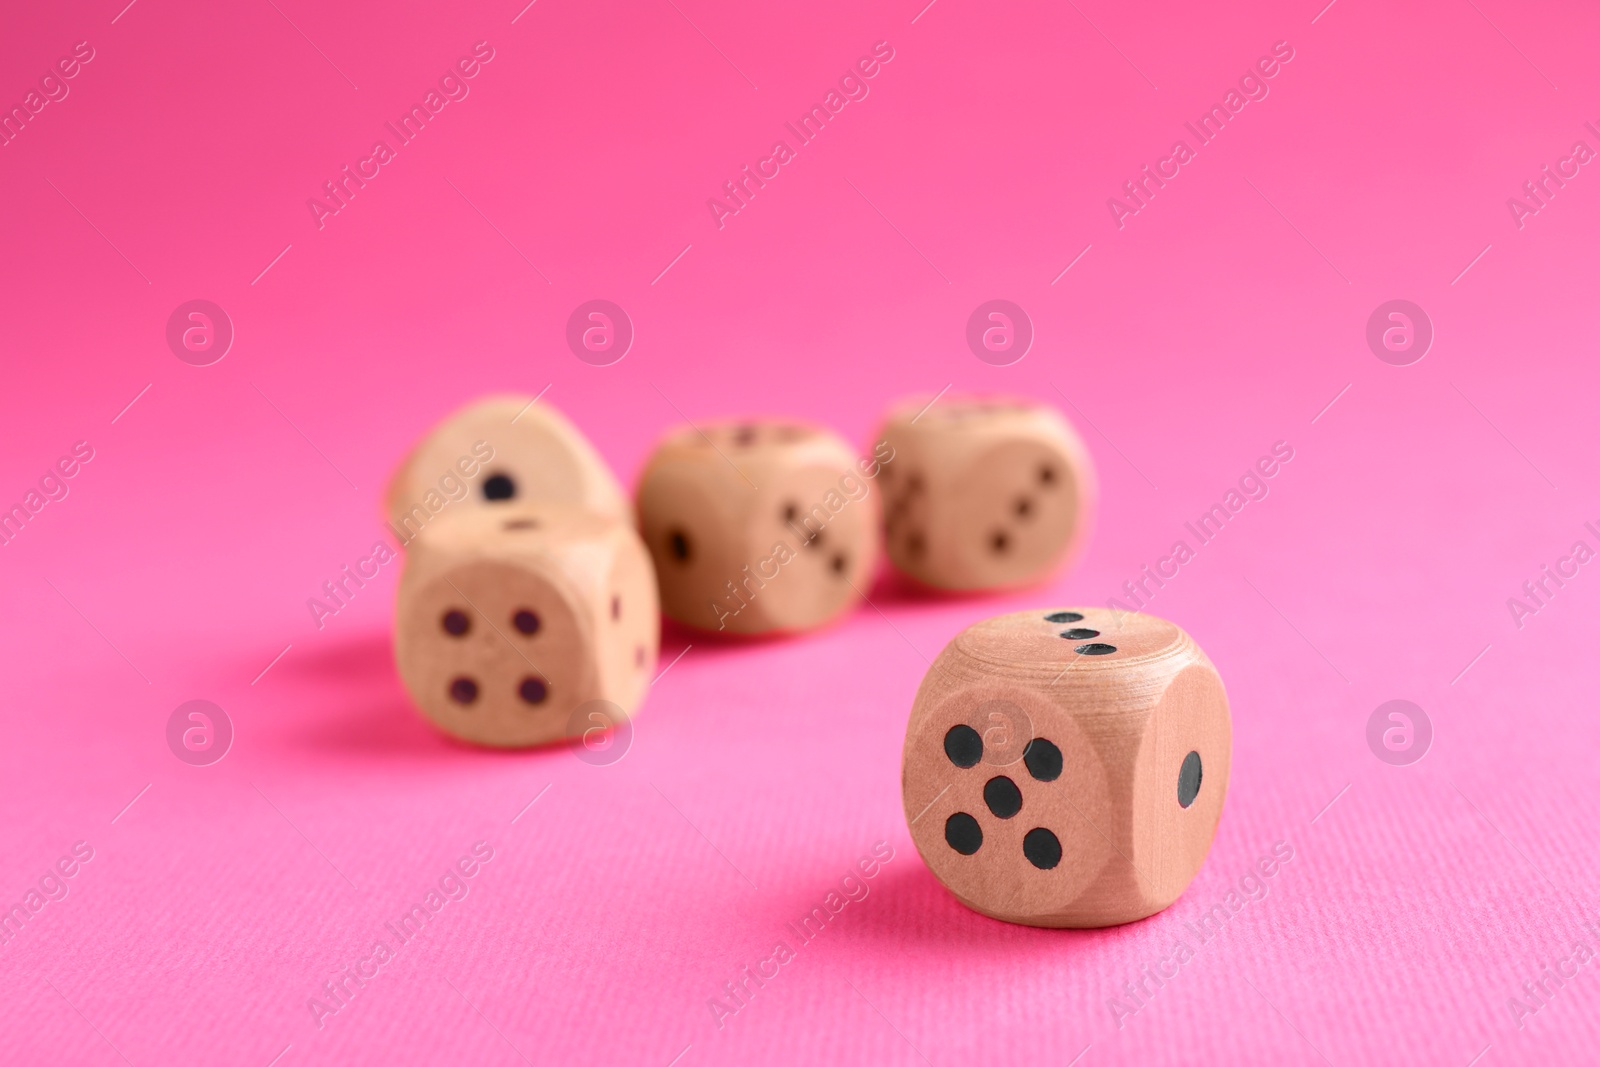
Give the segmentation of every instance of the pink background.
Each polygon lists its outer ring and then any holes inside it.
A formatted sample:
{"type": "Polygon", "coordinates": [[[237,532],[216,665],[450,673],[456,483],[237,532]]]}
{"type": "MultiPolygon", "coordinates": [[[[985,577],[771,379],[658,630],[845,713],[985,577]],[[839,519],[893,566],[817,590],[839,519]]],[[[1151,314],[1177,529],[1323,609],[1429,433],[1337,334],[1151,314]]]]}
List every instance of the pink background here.
{"type": "Polygon", "coordinates": [[[1594,654],[1600,579],[1591,563],[1520,629],[1505,603],[1600,520],[1594,365],[1599,178],[1587,167],[1520,230],[1505,201],[1600,122],[1599,13],[1578,3],[1457,0],[1178,4],[726,3],[345,4],[13,4],[0,48],[0,100],[11,106],[81,39],[96,56],[0,155],[5,376],[0,498],[8,508],[80,439],[95,457],[0,555],[7,696],[0,750],[0,901],[15,904],[77,840],[95,855],[0,953],[4,1060],[17,1063],[936,1064],[1590,1062],[1600,1034],[1600,965],[1592,961],[1520,1028],[1507,999],[1596,933],[1594,654]],[[589,767],[566,750],[492,754],[445,741],[411,709],[389,658],[395,564],[318,632],[305,600],[377,540],[380,489],[405,446],[444,411],[487,390],[544,390],[630,481],[659,432],[684,417],[781,413],[824,420],[863,445],[890,399],[949,386],[1069,399],[1104,486],[1099,530],[1078,569],[1024,595],[927,602],[881,583],[869,608],[808,637],[735,647],[667,631],[662,662],[695,644],[656,684],[621,763],[589,767]],[[971,620],[1023,607],[1104,602],[1280,439],[1296,458],[1150,605],[1194,633],[1227,679],[1236,730],[1231,792],[1208,864],[1172,910],[1124,928],[1078,933],[1013,927],[966,912],[933,880],[909,844],[897,781],[905,715],[927,660],[971,620]],[[855,102],[720,231],[704,203],[880,39],[896,53],[855,102]],[[1282,39],[1295,56],[1221,136],[1119,231],[1105,202],[1282,39]],[[425,132],[319,231],[305,204],[480,39],[495,56],[425,132]],[[495,858],[345,1009],[316,1026],[307,1003],[480,839],[495,858]],[[719,1029],[707,1004],[880,840],[895,851],[869,890],[719,1029]],[[199,769],[174,759],[163,734],[173,708],[198,697],[225,707],[238,735],[225,760],[199,769]],[[582,364],[562,340],[571,309],[600,296],[627,309],[638,340],[613,367],[582,364]],[[1019,364],[986,366],[962,340],[973,307],[1000,296],[1026,308],[1038,338],[1019,364]],[[165,347],[167,316],[192,297],[223,305],[238,335],[222,362],[193,368],[165,347]],[[1365,346],[1368,314],[1393,297],[1420,303],[1438,334],[1421,363],[1392,368],[1365,346]],[[1394,697],[1420,703],[1436,733],[1422,762],[1392,768],[1367,750],[1367,716],[1394,697]],[[1280,840],[1295,856],[1204,946],[1186,930],[1280,840]],[[1196,953],[1135,1015],[1107,1005],[1181,937],[1196,953]]]}

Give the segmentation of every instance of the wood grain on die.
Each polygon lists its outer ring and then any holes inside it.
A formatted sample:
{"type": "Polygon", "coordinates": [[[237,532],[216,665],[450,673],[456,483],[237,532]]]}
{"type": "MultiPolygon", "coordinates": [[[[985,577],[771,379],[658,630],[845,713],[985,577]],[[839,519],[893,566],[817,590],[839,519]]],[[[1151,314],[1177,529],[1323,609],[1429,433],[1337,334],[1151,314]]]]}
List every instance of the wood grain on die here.
{"type": "Polygon", "coordinates": [[[877,551],[877,490],[848,444],[830,431],[810,425],[768,420],[685,427],[668,434],[651,454],[639,481],[637,504],[641,532],[656,564],[664,613],[677,621],[703,629],[748,634],[803,631],[826,624],[856,603],[870,578],[877,551]]]}
{"type": "Polygon", "coordinates": [[[891,408],[879,436],[894,449],[894,458],[884,469],[886,551],[895,568],[924,584],[953,591],[1016,587],[1040,582],[1077,555],[1088,536],[1096,498],[1095,480],[1087,448],[1065,419],[1051,407],[1029,400],[944,397],[930,407],[926,399],[905,400],[891,408]]]}
{"type": "Polygon", "coordinates": [[[1098,608],[1070,608],[1014,613],[976,623],[947,644],[923,680],[911,712],[903,756],[903,802],[913,839],[930,869],[965,905],[994,918],[1037,926],[1098,927],[1133,921],[1168,907],[1190,883],[1207,854],[1221,814],[1231,763],[1231,727],[1225,691],[1214,667],[1188,634],[1163,618],[1098,608]]]}
{"type": "Polygon", "coordinates": [[[605,700],[629,716],[643,700],[653,671],[659,643],[659,606],[651,561],[631,526],[617,519],[557,505],[515,504],[493,509],[466,509],[440,516],[412,543],[397,598],[396,657],[400,673],[417,706],[441,729],[465,740],[496,747],[524,747],[579,734],[590,723],[573,724],[572,711],[590,700],[605,700]]]}
{"type": "Polygon", "coordinates": [[[546,401],[527,396],[489,396],[462,407],[433,427],[413,448],[389,482],[385,508],[398,537],[409,541],[440,512],[517,503],[566,504],[622,519],[631,518],[628,500],[616,479],[584,435],[546,401]]]}

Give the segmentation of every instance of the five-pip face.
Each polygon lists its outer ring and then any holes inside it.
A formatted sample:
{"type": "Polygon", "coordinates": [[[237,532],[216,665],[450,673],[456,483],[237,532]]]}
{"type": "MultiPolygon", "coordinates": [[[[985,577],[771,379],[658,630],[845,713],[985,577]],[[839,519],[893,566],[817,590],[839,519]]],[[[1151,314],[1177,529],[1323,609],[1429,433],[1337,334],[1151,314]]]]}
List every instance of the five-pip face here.
{"type": "Polygon", "coordinates": [[[939,656],[920,687],[910,718],[903,758],[904,804],[913,839],[930,869],[963,903],[994,918],[1040,926],[1103,926],[1140,919],[1171,904],[1198,871],[1213,838],[1226,790],[1232,746],[1226,698],[1215,669],[1186,633],[1163,619],[1090,608],[1015,613],[981,622],[958,635],[939,656]]]}

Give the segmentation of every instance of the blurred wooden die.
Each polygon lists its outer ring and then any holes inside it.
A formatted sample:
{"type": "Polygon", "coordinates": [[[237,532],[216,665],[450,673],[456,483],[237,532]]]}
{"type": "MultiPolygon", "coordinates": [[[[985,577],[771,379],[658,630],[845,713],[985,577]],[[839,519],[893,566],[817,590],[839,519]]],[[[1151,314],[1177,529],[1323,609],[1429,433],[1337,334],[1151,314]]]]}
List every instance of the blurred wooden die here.
{"type": "Polygon", "coordinates": [[[641,704],[650,683],[659,643],[659,607],[651,559],[631,526],[617,518],[557,505],[513,504],[494,508],[473,507],[445,514],[430,523],[410,548],[397,599],[396,657],[401,676],[419,709],[442,730],[466,741],[503,748],[535,745],[582,734],[595,720],[578,712],[595,701],[603,720],[626,718],[641,704]]]}

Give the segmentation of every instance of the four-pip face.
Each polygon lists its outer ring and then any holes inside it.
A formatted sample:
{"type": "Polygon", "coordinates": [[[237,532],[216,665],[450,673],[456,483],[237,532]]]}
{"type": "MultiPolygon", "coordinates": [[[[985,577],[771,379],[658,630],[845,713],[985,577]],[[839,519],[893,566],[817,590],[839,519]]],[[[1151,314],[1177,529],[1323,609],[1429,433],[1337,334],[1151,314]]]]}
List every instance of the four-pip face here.
{"type": "Polygon", "coordinates": [[[1215,669],[1187,633],[1163,619],[1098,608],[1019,612],[979,622],[955,637],[929,669],[912,708],[903,755],[903,801],[912,836],[929,868],[964,904],[992,917],[1030,925],[1092,927],[1134,921],[1166,908],[1183,892],[1205,858],[1220,817],[1231,760],[1231,728],[1225,692],[1215,669]]]}
{"type": "Polygon", "coordinates": [[[641,533],[654,559],[661,586],[663,611],[671,618],[698,628],[754,634],[812,629],[834,619],[860,598],[875,564],[877,508],[867,470],[878,471],[875,463],[860,463],[846,442],[824,429],[803,424],[767,421],[723,423],[674,431],[655,449],[640,479],[637,501],[641,533]]]}
{"type": "Polygon", "coordinates": [[[497,510],[475,509],[441,518],[414,543],[397,600],[396,655],[403,680],[419,707],[441,729],[465,740],[498,747],[532,746],[581,733],[591,722],[572,713],[581,706],[596,700],[609,702],[601,717],[608,721],[629,714],[643,698],[655,663],[659,636],[658,605],[650,560],[630,527],[619,521],[569,509],[520,507],[497,510]]]}
{"type": "Polygon", "coordinates": [[[895,460],[883,467],[886,548],[891,562],[904,573],[930,586],[960,590],[1013,587],[1041,581],[1071,557],[1086,539],[1094,504],[1095,486],[1088,452],[1058,412],[1031,400],[942,398],[931,406],[918,399],[892,408],[880,435],[894,450],[895,460]]]}

